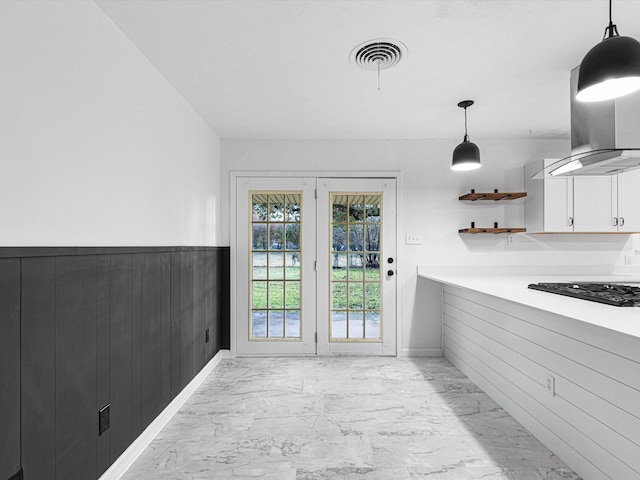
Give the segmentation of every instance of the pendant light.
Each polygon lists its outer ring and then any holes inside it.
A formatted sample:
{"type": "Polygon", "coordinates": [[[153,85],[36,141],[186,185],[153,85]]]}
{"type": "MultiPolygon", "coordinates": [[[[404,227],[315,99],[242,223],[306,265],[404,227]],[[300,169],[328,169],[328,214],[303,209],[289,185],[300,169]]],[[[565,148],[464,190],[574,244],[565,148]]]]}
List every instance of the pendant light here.
{"type": "Polygon", "coordinates": [[[467,132],[467,114],[466,109],[475,103],[471,100],[465,100],[458,103],[458,107],[463,108],[465,112],[465,134],[462,142],[454,149],[451,170],[458,171],[473,170],[481,167],[480,154],[479,149],[476,144],[470,142],[467,132]]]}
{"type": "Polygon", "coordinates": [[[578,84],[576,99],[583,102],[593,102],[612,99],[631,93],[640,89],[640,42],[630,37],[620,36],[615,25],[612,21],[612,0],[609,0],[609,25],[605,30],[604,39],[586,54],[580,65],[578,84]]]}

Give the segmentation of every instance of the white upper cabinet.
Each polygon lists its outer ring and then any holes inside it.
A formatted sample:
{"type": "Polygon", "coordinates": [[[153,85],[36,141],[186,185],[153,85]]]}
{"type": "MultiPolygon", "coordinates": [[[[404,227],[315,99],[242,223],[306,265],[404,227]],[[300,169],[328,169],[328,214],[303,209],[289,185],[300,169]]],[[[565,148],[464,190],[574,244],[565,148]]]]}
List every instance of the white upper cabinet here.
{"type": "Polygon", "coordinates": [[[571,232],[574,230],[573,209],[573,179],[569,177],[559,177],[557,178],[550,178],[543,181],[544,192],[543,213],[543,227],[542,231],[549,232],[571,232]]]}
{"type": "Polygon", "coordinates": [[[558,160],[556,159],[539,159],[526,164],[524,181],[526,194],[524,205],[525,226],[528,232],[534,233],[555,232],[561,233],[574,231],[573,206],[573,177],[547,177],[543,180],[534,179],[530,178],[544,168],[558,160]]]}
{"type": "Polygon", "coordinates": [[[617,189],[616,176],[585,176],[573,178],[573,204],[574,232],[617,232],[617,189]]]}
{"type": "Polygon", "coordinates": [[[640,169],[622,173],[617,176],[618,184],[618,230],[628,232],[640,232],[640,169]]]}
{"type": "Polygon", "coordinates": [[[531,176],[557,160],[554,158],[529,162],[525,167],[525,189],[528,193],[525,202],[525,225],[529,233],[556,233],[571,232],[578,233],[603,232],[640,232],[640,169],[612,176],[547,177],[543,180],[531,179],[531,176]]]}

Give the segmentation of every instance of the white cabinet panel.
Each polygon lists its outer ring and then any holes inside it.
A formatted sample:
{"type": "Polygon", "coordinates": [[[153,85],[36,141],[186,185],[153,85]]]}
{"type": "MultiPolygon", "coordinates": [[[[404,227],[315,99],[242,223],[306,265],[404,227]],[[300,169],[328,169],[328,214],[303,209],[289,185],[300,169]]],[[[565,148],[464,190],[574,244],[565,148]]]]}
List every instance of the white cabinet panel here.
{"type": "Polygon", "coordinates": [[[615,200],[617,196],[617,186],[616,177],[608,176],[598,177],[574,177],[573,185],[574,203],[574,232],[612,232],[617,231],[617,204],[615,200]]]}
{"type": "Polygon", "coordinates": [[[618,209],[619,225],[618,230],[625,232],[640,232],[640,170],[632,170],[618,175],[618,209]]]}
{"type": "Polygon", "coordinates": [[[544,180],[544,231],[551,232],[569,232],[573,231],[573,179],[569,177],[562,177],[560,178],[550,178],[544,180]]]}
{"type": "Polygon", "coordinates": [[[524,214],[526,230],[532,233],[540,232],[555,233],[572,232],[576,233],[609,232],[640,232],[640,169],[611,176],[546,177],[543,181],[531,177],[556,159],[550,159],[530,161],[525,167],[525,188],[528,194],[525,200],[524,214]]]}

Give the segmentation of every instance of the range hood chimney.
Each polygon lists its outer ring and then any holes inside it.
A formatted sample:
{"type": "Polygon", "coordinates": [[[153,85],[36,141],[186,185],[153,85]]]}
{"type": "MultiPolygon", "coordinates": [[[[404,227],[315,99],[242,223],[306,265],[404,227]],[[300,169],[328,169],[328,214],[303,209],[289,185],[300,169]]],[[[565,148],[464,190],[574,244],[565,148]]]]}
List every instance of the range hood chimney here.
{"type": "Polygon", "coordinates": [[[571,127],[571,155],[556,162],[546,168],[533,178],[542,178],[546,175],[557,176],[592,176],[613,175],[629,170],[640,168],[640,91],[616,99],[598,102],[580,102],[576,100],[579,66],[572,70],[570,83],[571,127]]]}

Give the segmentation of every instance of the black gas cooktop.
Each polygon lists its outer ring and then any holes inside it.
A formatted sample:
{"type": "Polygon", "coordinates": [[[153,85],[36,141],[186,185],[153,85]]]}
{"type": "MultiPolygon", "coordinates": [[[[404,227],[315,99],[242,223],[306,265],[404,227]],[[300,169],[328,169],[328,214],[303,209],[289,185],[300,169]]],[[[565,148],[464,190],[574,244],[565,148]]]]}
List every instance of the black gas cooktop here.
{"type": "Polygon", "coordinates": [[[529,284],[528,288],[545,292],[568,296],[585,300],[622,307],[640,307],[640,287],[611,283],[587,283],[578,282],[574,283],[545,283],[529,284]]]}

